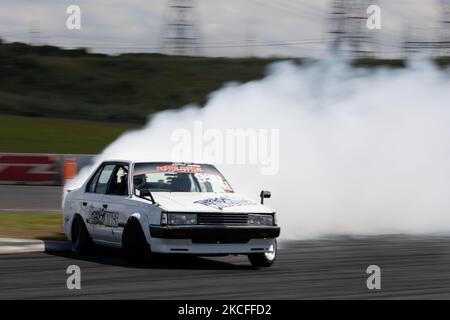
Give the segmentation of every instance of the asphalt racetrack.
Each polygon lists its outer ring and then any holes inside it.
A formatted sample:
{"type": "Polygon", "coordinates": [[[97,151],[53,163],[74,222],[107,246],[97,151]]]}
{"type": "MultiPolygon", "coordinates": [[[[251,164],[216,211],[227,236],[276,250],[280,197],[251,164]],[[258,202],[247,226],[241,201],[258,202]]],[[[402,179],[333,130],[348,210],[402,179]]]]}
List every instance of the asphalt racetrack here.
{"type": "Polygon", "coordinates": [[[3,213],[61,213],[62,197],[62,187],[52,186],[32,186],[10,185],[0,185],[0,214],[3,213]]]}
{"type": "Polygon", "coordinates": [[[137,266],[128,265],[118,250],[100,249],[88,255],[78,256],[70,252],[54,254],[46,253],[0,255],[0,299],[179,299],[304,299],[315,298],[328,299],[423,298],[450,299],[450,238],[442,237],[410,238],[389,236],[354,239],[344,237],[327,240],[283,242],[278,261],[271,268],[257,269],[251,268],[245,257],[200,258],[188,257],[160,257],[155,261],[149,261],[137,266]],[[366,286],[366,268],[374,263],[381,268],[381,290],[368,290],[366,286]],[[66,286],[66,267],[75,264],[81,268],[81,290],[68,290],[66,286]]]}
{"type": "MultiPolygon", "coordinates": [[[[20,254],[0,254],[0,299],[114,299],[118,298],[133,299],[254,299],[365,298],[369,299],[384,298],[425,298],[450,299],[450,237],[431,237],[383,236],[356,238],[342,236],[333,239],[281,242],[278,260],[270,269],[256,269],[250,266],[245,256],[236,257],[206,258],[183,256],[173,257],[161,256],[140,265],[129,265],[122,256],[120,250],[100,248],[87,255],[78,256],[71,252],[20,254]],[[66,286],[67,277],[66,270],[69,265],[78,265],[81,269],[81,290],[68,290],[66,286]],[[381,290],[368,290],[366,284],[367,277],[366,268],[371,265],[378,265],[381,269],[381,290]]],[[[62,190],[57,187],[0,186],[0,212],[16,212],[59,213],[62,190]]]]}

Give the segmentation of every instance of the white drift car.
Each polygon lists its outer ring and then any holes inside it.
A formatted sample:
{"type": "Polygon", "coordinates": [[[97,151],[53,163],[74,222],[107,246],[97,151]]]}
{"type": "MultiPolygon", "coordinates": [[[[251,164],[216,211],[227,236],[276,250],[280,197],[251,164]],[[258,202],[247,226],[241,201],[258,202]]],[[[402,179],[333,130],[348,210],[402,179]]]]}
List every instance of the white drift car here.
{"type": "Polygon", "coordinates": [[[64,205],[64,233],[72,240],[74,252],[81,252],[89,249],[92,243],[122,248],[129,259],[135,260],[152,253],[167,253],[205,255],[247,254],[251,263],[255,266],[262,267],[269,266],[276,260],[277,248],[276,238],[280,235],[280,229],[277,225],[274,211],[263,205],[264,198],[271,197],[268,191],[261,191],[261,204],[235,194],[226,180],[214,166],[206,164],[156,162],[136,163],[129,161],[109,161],[101,164],[98,168],[80,188],[68,192],[64,205]]]}

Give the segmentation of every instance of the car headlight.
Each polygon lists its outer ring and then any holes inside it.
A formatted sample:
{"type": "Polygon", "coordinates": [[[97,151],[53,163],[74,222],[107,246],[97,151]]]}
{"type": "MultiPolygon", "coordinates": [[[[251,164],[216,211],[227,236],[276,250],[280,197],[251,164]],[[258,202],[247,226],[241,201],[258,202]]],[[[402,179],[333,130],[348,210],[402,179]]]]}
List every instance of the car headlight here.
{"type": "Polygon", "coordinates": [[[197,224],[197,215],[195,214],[175,213],[168,213],[167,218],[167,223],[170,225],[188,225],[197,224]]]}
{"type": "Polygon", "coordinates": [[[274,219],[272,215],[265,215],[253,214],[249,214],[248,217],[247,223],[253,225],[274,225],[274,219]]]}

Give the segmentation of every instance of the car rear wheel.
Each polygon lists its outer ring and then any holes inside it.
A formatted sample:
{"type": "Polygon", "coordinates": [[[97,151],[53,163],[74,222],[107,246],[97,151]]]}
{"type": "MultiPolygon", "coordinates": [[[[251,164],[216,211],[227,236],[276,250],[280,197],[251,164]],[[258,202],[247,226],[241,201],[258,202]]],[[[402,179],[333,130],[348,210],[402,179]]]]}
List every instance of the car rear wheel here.
{"type": "Polygon", "coordinates": [[[151,251],[146,239],[143,231],[139,222],[135,219],[131,219],[126,225],[123,232],[122,241],[122,247],[124,254],[128,261],[133,263],[142,262],[145,258],[150,256],[151,251]]]}
{"type": "Polygon", "coordinates": [[[88,232],[85,224],[80,215],[76,215],[73,222],[72,227],[72,231],[71,235],[72,241],[72,251],[76,253],[83,253],[87,252],[92,249],[93,243],[91,238],[88,232]]]}
{"type": "Polygon", "coordinates": [[[251,264],[256,267],[269,267],[275,262],[277,255],[277,244],[276,239],[271,247],[270,246],[270,251],[262,253],[258,253],[250,254],[249,253],[248,258],[251,264]]]}

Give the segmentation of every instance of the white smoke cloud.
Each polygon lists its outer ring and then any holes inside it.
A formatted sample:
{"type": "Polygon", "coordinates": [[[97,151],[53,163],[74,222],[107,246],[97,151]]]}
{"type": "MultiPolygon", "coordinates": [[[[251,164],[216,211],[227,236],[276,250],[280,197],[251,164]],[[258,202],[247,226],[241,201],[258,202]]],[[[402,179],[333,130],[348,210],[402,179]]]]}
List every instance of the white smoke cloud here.
{"type": "MultiPolygon", "coordinates": [[[[298,67],[290,63],[278,63],[270,66],[268,74],[264,79],[243,84],[232,84],[212,93],[205,107],[188,106],[180,111],[166,111],[159,113],[141,130],[126,133],[104,150],[97,160],[111,159],[170,160],[173,143],[171,136],[173,131],[182,128],[191,129],[194,121],[202,121],[205,127],[225,130],[231,128],[280,129],[279,173],[272,176],[261,175],[258,165],[218,165],[237,192],[257,198],[261,189],[271,190],[273,198],[265,201],[277,211],[283,238],[305,238],[339,234],[438,233],[450,231],[450,77],[446,71],[440,71],[430,64],[423,63],[396,70],[381,69],[373,70],[354,69],[343,63],[322,62],[298,67]]],[[[81,181],[86,175],[86,169],[76,181],[81,181]]]]}

